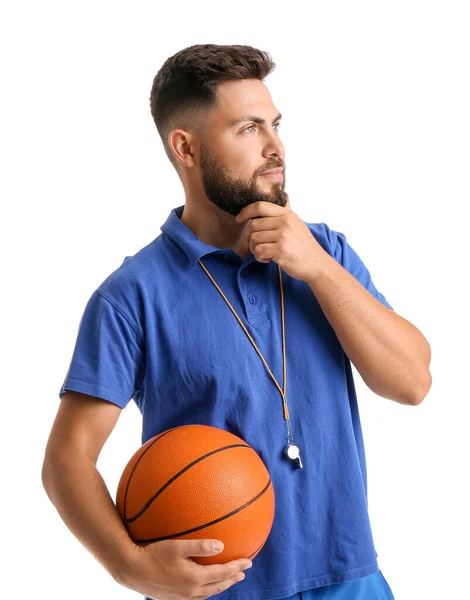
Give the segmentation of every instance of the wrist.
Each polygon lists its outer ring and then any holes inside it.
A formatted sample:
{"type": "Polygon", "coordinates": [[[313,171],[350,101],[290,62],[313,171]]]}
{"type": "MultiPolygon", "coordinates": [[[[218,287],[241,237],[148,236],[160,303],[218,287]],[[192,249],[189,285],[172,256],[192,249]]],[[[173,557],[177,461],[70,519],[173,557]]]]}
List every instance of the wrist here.
{"type": "Polygon", "coordinates": [[[144,548],[136,544],[129,538],[123,545],[119,547],[119,551],[113,553],[113,555],[109,562],[108,569],[116,582],[128,588],[132,577],[135,576],[135,572],[139,561],[140,552],[144,548]]]}
{"type": "Polygon", "coordinates": [[[305,275],[303,279],[312,289],[317,284],[320,277],[325,271],[331,268],[331,261],[335,262],[329,254],[325,253],[323,255],[316,257],[310,261],[308,268],[305,275]]]}

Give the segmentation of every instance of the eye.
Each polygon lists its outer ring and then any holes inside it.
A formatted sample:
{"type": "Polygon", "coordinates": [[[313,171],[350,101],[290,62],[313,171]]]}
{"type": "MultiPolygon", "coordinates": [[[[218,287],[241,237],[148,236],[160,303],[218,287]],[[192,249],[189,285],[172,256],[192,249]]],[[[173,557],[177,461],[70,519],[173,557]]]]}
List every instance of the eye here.
{"type": "MultiPolygon", "coordinates": [[[[251,125],[249,126],[242,131],[246,131],[255,127],[255,125],[251,125]]],[[[274,124],[273,123],[273,128],[276,124],[278,126],[282,123],[278,122],[274,124]]]]}

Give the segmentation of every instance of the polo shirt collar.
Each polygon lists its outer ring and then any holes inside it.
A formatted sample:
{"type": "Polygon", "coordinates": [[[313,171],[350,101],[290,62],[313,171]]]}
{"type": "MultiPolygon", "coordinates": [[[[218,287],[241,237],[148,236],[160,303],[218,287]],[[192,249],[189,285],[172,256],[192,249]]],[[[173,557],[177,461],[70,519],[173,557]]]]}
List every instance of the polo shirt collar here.
{"type": "MultiPolygon", "coordinates": [[[[224,255],[229,254],[237,256],[230,247],[221,249],[203,242],[180,220],[185,206],[183,205],[176,208],[172,209],[165,223],[160,227],[161,231],[174,241],[185,253],[193,269],[196,267],[200,258],[211,253],[224,255]]],[[[251,251],[244,263],[252,262],[256,260],[251,251]]]]}

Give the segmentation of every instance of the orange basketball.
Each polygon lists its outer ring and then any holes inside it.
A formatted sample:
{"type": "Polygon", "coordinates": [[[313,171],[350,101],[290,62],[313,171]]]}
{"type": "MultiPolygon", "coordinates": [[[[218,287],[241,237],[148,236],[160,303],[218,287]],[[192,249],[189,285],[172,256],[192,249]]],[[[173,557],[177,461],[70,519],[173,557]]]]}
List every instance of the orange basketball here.
{"type": "Polygon", "coordinates": [[[146,544],[169,539],[215,539],[224,542],[224,550],[215,556],[193,558],[201,565],[222,563],[241,558],[254,559],[265,543],[273,524],[275,508],[274,490],[268,470],[255,450],[242,439],[223,429],[205,425],[194,424],[169,429],[148,440],[132,457],[123,471],[117,490],[116,505],[131,538],[138,544],[146,544]]]}

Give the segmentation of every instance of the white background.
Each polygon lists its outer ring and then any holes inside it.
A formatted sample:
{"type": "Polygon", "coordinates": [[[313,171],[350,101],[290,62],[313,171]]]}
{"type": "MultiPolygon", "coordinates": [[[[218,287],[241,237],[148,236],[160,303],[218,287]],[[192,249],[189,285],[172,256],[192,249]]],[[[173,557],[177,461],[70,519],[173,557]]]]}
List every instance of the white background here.
{"type": "MultiPolygon", "coordinates": [[[[164,152],[147,102],[154,76],[166,58],[194,43],[248,44],[270,52],[278,67],[265,81],[283,118],[280,133],[286,148],[286,188],[294,211],[306,222],[323,222],[343,233],[369,269],[375,284],[399,314],[415,324],[431,343],[433,387],[419,407],[404,406],[371,393],[354,369],[367,455],[370,515],[381,569],[398,600],[469,598],[468,439],[469,406],[468,227],[464,212],[470,198],[469,170],[470,160],[469,15],[467,2],[429,1],[294,3],[126,2],[43,2],[5,2],[0,13],[1,99],[2,389],[2,529],[3,551],[0,595],[54,600],[139,598],[137,594],[118,585],[67,529],[43,490],[40,475],[45,445],[59,404],[58,393],[68,368],[82,312],[93,290],[125,259],[156,238],[171,209],[184,203],[183,189],[164,152]]],[[[140,444],[141,416],[133,402],[123,412],[97,463],[113,497],[124,465],[140,444]]]]}

